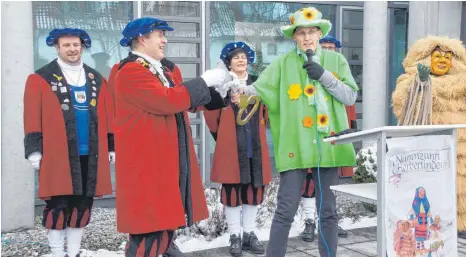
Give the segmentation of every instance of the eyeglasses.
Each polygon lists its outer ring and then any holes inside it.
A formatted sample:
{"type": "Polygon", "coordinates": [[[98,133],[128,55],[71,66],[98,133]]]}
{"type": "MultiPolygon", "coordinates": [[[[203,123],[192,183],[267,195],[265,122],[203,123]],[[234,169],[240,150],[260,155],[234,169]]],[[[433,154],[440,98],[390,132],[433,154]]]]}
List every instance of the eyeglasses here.
{"type": "Polygon", "coordinates": [[[336,47],[326,47],[322,46],[323,49],[331,51],[336,51],[336,47]]]}
{"type": "Polygon", "coordinates": [[[304,38],[305,36],[306,38],[306,35],[310,36],[314,36],[318,35],[319,30],[312,30],[304,31],[306,30],[302,30],[295,32],[296,36],[304,38]]]}

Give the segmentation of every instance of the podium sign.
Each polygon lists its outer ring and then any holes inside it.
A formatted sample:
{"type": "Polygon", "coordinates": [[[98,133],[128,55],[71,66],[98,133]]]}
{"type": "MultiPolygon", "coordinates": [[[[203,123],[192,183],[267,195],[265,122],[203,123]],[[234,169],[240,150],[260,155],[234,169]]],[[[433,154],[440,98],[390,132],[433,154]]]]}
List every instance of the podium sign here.
{"type": "Polygon", "coordinates": [[[448,135],[430,135],[423,136],[387,139],[388,150],[385,160],[385,174],[384,179],[386,192],[385,199],[386,204],[385,215],[387,250],[388,257],[411,256],[457,256],[458,251],[457,246],[456,169],[456,142],[453,141],[453,137],[448,135]]]}
{"type": "Polygon", "coordinates": [[[457,138],[456,129],[466,129],[466,124],[454,124],[452,125],[401,126],[387,126],[326,138],[322,141],[330,143],[343,144],[361,141],[377,141],[377,183],[330,186],[331,190],[355,200],[377,204],[377,257],[396,256],[454,257],[458,256],[457,248],[456,174],[457,138]],[[415,249],[419,246],[418,255],[403,251],[399,249],[412,249],[413,244],[415,249]],[[410,232],[415,236],[413,242],[410,232]],[[438,249],[436,253],[431,249],[438,249]]]}

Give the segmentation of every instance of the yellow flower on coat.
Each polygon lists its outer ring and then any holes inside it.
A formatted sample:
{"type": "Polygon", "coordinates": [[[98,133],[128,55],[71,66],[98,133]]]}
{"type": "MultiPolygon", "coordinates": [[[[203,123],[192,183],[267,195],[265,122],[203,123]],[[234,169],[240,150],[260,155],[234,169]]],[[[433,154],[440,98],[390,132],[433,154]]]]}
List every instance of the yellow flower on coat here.
{"type": "Polygon", "coordinates": [[[287,91],[290,100],[295,100],[299,99],[299,98],[302,93],[302,92],[301,88],[299,84],[291,84],[288,91],[287,91]]]}
{"type": "Polygon", "coordinates": [[[316,16],[316,15],[313,10],[309,9],[307,9],[303,11],[303,15],[306,19],[311,20],[313,20],[316,16]]]}
{"type": "Polygon", "coordinates": [[[304,127],[307,128],[311,128],[313,124],[313,122],[312,117],[308,116],[305,116],[302,121],[304,127]]]}
{"type": "Polygon", "coordinates": [[[295,21],[294,17],[292,16],[291,15],[290,20],[291,24],[294,25],[295,21]]]}
{"type": "Polygon", "coordinates": [[[328,116],[326,115],[321,114],[319,115],[318,116],[317,121],[319,126],[323,127],[327,125],[328,123],[328,116]]]}
{"type": "Polygon", "coordinates": [[[315,88],[314,85],[310,84],[306,86],[304,90],[304,94],[309,97],[310,97],[314,96],[315,92],[315,88]]]}

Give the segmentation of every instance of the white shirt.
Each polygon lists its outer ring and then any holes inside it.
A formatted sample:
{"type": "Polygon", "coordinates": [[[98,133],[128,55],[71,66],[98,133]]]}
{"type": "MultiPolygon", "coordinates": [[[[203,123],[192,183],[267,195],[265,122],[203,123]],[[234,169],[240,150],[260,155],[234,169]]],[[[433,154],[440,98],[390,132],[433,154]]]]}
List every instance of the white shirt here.
{"type": "Polygon", "coordinates": [[[83,66],[82,60],[76,65],[71,65],[66,63],[58,57],[57,62],[58,64],[61,69],[64,76],[68,84],[71,85],[80,87],[85,85],[86,83],[86,77],[85,72],[83,66]]]}
{"type": "Polygon", "coordinates": [[[161,62],[149,56],[142,53],[136,51],[132,51],[132,53],[141,57],[142,57],[148,61],[149,61],[150,65],[161,75],[164,80],[163,82],[164,86],[169,87],[169,83],[164,73],[161,62]]]}
{"type": "Polygon", "coordinates": [[[247,72],[246,74],[243,78],[239,78],[236,73],[235,73],[231,71],[230,70],[230,74],[233,78],[233,80],[237,86],[241,87],[245,87],[247,86],[248,74],[247,72]]]}

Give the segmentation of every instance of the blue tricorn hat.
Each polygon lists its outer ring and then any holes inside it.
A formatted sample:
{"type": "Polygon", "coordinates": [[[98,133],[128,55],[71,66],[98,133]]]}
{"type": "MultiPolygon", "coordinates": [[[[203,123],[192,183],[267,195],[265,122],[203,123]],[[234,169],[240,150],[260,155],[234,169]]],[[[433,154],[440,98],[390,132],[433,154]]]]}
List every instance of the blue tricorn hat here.
{"type": "Polygon", "coordinates": [[[52,46],[56,44],[59,37],[66,36],[75,36],[80,38],[86,48],[90,48],[91,46],[91,40],[88,34],[84,30],[73,28],[65,28],[61,29],[54,29],[50,32],[48,37],[46,39],[46,43],[48,46],[52,46]]]}
{"type": "Polygon", "coordinates": [[[336,47],[336,48],[340,48],[342,47],[340,41],[338,40],[334,37],[330,35],[328,35],[324,37],[319,40],[319,43],[324,43],[326,42],[330,43],[334,43],[336,47]]]}
{"type": "Polygon", "coordinates": [[[234,50],[240,48],[245,52],[248,58],[248,63],[253,63],[255,59],[255,52],[245,43],[240,41],[238,42],[232,42],[226,45],[225,46],[222,50],[220,58],[221,58],[223,62],[227,62],[226,61],[229,56],[229,53],[234,50]]]}
{"type": "Polygon", "coordinates": [[[149,33],[157,29],[168,31],[173,31],[174,29],[168,25],[166,21],[154,18],[148,17],[142,17],[144,18],[139,18],[132,21],[128,23],[122,32],[123,37],[120,41],[120,45],[125,47],[131,45],[132,40],[138,37],[149,33]]]}

